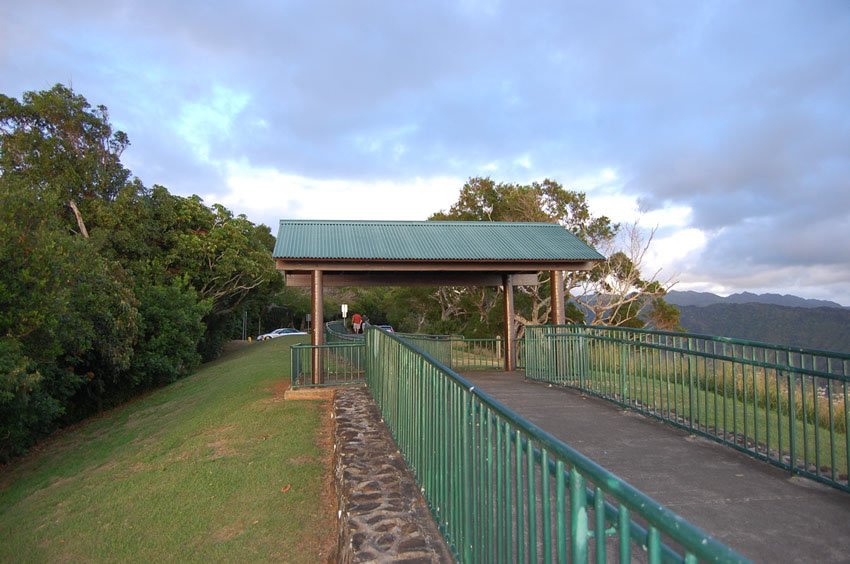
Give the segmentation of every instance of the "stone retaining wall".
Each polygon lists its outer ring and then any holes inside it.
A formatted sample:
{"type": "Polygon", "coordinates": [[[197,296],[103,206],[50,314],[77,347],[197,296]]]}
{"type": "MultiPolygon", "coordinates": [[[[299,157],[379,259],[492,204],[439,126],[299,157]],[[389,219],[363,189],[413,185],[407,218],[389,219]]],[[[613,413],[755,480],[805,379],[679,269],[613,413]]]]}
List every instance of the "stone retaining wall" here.
{"type": "Polygon", "coordinates": [[[452,562],[453,558],[434,522],[420,491],[380,416],[378,408],[365,387],[359,386],[338,389],[334,398],[335,436],[334,468],[339,508],[339,532],[338,561],[343,562],[452,562]]]}

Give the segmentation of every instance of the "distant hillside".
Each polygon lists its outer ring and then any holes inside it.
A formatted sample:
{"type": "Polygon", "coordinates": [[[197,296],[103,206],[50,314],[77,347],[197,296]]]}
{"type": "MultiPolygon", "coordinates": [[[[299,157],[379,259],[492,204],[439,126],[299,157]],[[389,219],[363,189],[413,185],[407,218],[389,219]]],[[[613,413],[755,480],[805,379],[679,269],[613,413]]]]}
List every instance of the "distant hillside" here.
{"type": "Polygon", "coordinates": [[[843,306],[835,302],[825,300],[807,299],[791,295],[769,294],[756,294],[748,292],[733,294],[727,297],[718,296],[712,293],[688,291],[671,291],[664,297],[668,303],[678,306],[706,306],[716,304],[733,304],[756,303],[802,308],[820,308],[824,307],[835,308],[842,308],[843,306]]]}
{"type": "Polygon", "coordinates": [[[729,337],[791,346],[850,353],[850,309],[833,307],[790,307],[760,303],[716,303],[708,306],[680,306],[682,327],[692,333],[729,337]]]}

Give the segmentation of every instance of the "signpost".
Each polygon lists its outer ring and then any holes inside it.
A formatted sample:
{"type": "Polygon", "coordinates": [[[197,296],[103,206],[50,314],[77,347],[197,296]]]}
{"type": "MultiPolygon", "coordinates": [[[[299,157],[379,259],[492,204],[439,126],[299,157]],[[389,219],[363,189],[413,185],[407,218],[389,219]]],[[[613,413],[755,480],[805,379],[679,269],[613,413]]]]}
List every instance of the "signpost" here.
{"type": "Polygon", "coordinates": [[[348,311],[348,304],[343,303],[342,305],[341,303],[341,311],[343,319],[343,325],[345,328],[346,324],[346,320],[348,311]]]}

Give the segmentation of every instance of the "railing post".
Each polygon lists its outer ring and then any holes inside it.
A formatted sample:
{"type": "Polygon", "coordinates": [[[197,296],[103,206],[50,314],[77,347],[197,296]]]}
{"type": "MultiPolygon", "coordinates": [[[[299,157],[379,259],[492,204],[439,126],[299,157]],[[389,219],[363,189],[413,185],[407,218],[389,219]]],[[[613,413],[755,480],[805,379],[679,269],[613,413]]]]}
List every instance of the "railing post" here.
{"type": "Polygon", "coordinates": [[[687,338],[686,343],[688,375],[689,397],[689,428],[691,431],[694,427],[694,413],[695,409],[694,404],[694,382],[693,365],[691,351],[691,339],[687,338]]]}
{"type": "Polygon", "coordinates": [[[569,479],[570,499],[572,560],[575,562],[587,562],[588,521],[585,480],[574,466],[569,472],[569,479]]]}
{"type": "Polygon", "coordinates": [[[313,385],[322,385],[322,352],[319,347],[323,344],[324,339],[323,290],[323,272],[320,270],[313,270],[311,280],[311,299],[313,323],[312,340],[313,349],[312,356],[312,381],[313,385]]]}
{"type": "Polygon", "coordinates": [[[290,388],[295,390],[297,387],[298,378],[300,374],[300,350],[297,346],[293,346],[290,350],[291,350],[290,369],[291,367],[290,374],[291,381],[290,388]]]}
{"type": "Polygon", "coordinates": [[[619,343],[620,351],[620,368],[619,372],[620,386],[620,401],[625,404],[629,401],[626,396],[626,370],[628,362],[628,357],[627,350],[628,346],[624,343],[619,343]]]}

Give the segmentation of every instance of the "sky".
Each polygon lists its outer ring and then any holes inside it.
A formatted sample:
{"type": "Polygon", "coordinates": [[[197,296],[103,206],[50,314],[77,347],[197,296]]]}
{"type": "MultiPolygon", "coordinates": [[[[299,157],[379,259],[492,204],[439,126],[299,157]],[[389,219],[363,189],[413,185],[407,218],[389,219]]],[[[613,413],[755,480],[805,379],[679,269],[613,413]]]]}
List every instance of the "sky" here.
{"type": "Polygon", "coordinates": [[[680,289],[723,293],[772,292],[850,303],[850,3],[846,1],[725,0],[504,2],[496,0],[260,2],[85,0],[0,2],[0,93],[15,97],[63,83],[93,104],[107,106],[113,126],[128,133],[131,144],[121,159],[148,187],[159,183],[178,195],[199,194],[208,205],[219,203],[275,230],[279,219],[421,220],[452,205],[467,178],[486,175],[498,182],[526,183],[551,177],[566,188],[586,193],[592,212],[654,233],[642,270],[680,289]]]}

